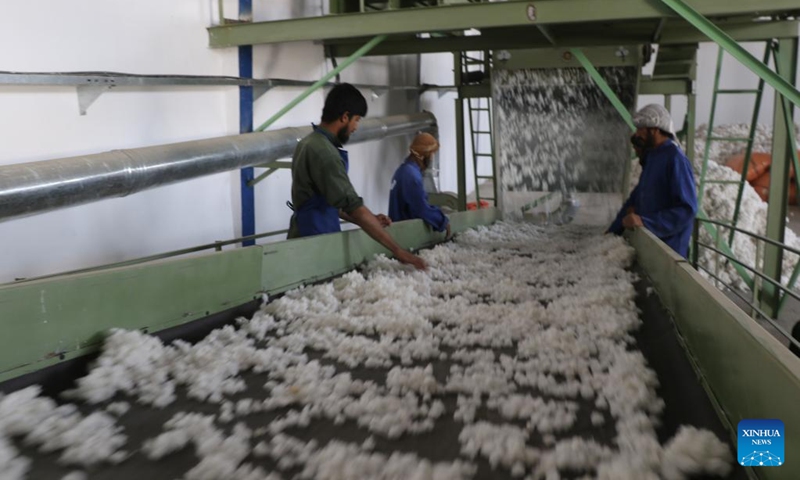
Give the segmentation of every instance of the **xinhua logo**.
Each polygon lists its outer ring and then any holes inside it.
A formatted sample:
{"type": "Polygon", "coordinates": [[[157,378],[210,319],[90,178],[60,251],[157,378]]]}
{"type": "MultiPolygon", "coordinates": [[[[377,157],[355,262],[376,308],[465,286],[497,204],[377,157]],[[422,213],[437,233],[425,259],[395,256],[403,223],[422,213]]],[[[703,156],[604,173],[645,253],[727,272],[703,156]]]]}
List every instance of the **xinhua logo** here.
{"type": "Polygon", "coordinates": [[[746,419],[739,422],[738,427],[738,460],[740,465],[750,467],[775,467],[783,465],[785,461],[784,454],[785,450],[784,425],[781,420],[771,419],[746,419]]]}

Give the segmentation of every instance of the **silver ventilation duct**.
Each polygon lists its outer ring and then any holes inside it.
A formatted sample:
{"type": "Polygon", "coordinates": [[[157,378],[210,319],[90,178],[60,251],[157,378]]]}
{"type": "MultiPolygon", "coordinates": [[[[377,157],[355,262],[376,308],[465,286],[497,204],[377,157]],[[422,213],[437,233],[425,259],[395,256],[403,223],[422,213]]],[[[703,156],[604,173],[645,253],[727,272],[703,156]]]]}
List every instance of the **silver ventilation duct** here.
{"type": "MultiPolygon", "coordinates": [[[[213,174],[266,163],[291,156],[298,141],[311,132],[310,126],[200,140],[157,146],[121,150],[0,167],[0,219],[12,218],[96,201],[108,198],[125,196],[148,189],[213,174]]],[[[436,129],[436,119],[430,112],[362,120],[357,131],[351,138],[350,143],[363,142],[436,129]]]]}

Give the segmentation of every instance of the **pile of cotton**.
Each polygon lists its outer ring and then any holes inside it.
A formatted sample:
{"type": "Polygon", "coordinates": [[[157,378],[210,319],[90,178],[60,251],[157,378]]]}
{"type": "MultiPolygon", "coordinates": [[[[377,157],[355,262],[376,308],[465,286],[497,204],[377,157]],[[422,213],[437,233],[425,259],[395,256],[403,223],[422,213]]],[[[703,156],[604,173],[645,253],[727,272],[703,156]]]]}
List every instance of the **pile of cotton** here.
{"type": "Polygon", "coordinates": [[[298,288],[265,305],[255,316],[216,330],[194,345],[179,340],[169,345],[140,332],[112,330],[93,368],[66,397],[96,411],[83,416],[74,404],[58,404],[34,387],[0,398],[0,470],[8,479],[26,478],[33,461],[19,454],[25,445],[37,446],[41,452],[60,452],[61,463],[87,468],[88,479],[97,471],[112,471],[119,462],[165,462],[178,457],[189,467],[182,475],[186,480],[375,479],[462,480],[476,477],[550,479],[571,477],[679,479],[697,472],[724,474],[731,467],[727,446],[710,433],[687,428],[664,447],[654,433],[664,405],[657,395],[658,380],[635,345],[632,334],[640,326],[631,271],[635,253],[623,240],[586,227],[543,228],[524,224],[501,223],[462,233],[457,240],[420,253],[430,265],[429,272],[414,271],[381,255],[364,268],[323,284],[298,288]],[[121,424],[134,425],[137,417],[161,413],[170,414],[141,440],[129,441],[121,424]],[[445,457],[431,452],[447,445],[409,451],[409,442],[442,435],[455,445],[445,457]],[[606,440],[592,439],[576,427],[580,420],[606,432],[606,440]]]}
{"type": "MultiPolygon", "coordinates": [[[[731,221],[734,216],[739,185],[731,184],[706,183],[702,207],[709,218],[719,221],[731,221]]],[[[743,192],[737,227],[746,231],[765,236],[768,204],[761,199],[751,185],[746,183],[743,192]]],[[[733,155],[743,151],[745,143],[713,141],[710,146],[706,180],[740,181],[742,176],[723,163],[733,155]]],[[[745,284],[730,262],[707,248],[701,248],[699,261],[705,268],[710,270],[725,283],[742,290],[747,288],[745,284]]],[[[760,266],[763,259],[763,243],[746,234],[736,233],[731,248],[735,255],[747,266],[760,266]]],[[[697,131],[695,149],[695,172],[699,182],[704,152],[706,147],[707,127],[702,125],[697,131]]],[[[749,125],[743,124],[715,126],[713,134],[716,137],[731,137],[746,138],[749,134],[749,125]]],[[[753,150],[755,152],[771,152],[772,146],[771,130],[766,126],[758,124],[753,150]]],[[[793,254],[786,254],[783,261],[783,284],[787,282],[799,258],[793,254]]],[[[800,240],[794,232],[786,228],[784,242],[789,246],[800,249],[800,240]]],[[[708,231],[703,229],[700,236],[701,241],[718,249],[708,231]]],[[[729,238],[730,230],[713,225],[713,229],[718,229],[726,242],[729,238]]]]}

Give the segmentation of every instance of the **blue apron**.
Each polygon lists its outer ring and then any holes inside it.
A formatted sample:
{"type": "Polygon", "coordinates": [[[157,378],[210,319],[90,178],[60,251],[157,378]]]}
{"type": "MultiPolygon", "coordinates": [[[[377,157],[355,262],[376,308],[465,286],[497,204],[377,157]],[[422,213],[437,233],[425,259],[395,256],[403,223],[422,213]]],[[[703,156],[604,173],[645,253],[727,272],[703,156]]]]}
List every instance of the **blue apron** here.
{"type": "MultiPolygon", "coordinates": [[[[295,211],[294,216],[299,235],[303,237],[337,232],[341,231],[339,212],[337,208],[330,206],[323,196],[316,192],[310,199],[305,202],[299,207],[295,206],[295,211]]],[[[338,150],[347,173],[349,173],[349,159],[348,152],[340,148],[338,150]]],[[[319,131],[316,127],[314,131],[319,131]]]]}

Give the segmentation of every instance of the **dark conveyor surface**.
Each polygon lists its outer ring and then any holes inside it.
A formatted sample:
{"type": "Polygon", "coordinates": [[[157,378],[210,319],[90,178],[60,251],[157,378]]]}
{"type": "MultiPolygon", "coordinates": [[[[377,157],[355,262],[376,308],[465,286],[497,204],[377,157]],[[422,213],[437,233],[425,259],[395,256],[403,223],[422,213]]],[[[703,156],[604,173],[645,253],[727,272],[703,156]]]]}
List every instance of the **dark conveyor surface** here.
{"type": "MultiPolygon", "coordinates": [[[[672,321],[655,294],[647,294],[651,284],[636,266],[641,279],[636,283],[637,305],[642,312],[643,326],[635,335],[639,347],[658,376],[661,384],[658,393],[667,402],[658,433],[660,442],[664,443],[674,435],[680,425],[687,424],[711,430],[727,442],[729,437],[695,375],[677,338],[672,321]]],[[[163,423],[182,410],[211,415],[219,411],[217,406],[188,399],[180,389],[178,400],[164,409],[145,408],[120,395],[112,401],[123,400],[131,403],[131,410],[118,420],[128,438],[126,449],[135,453],[118,466],[103,465],[86,471],[89,479],[106,480],[148,479],[153,480],[180,478],[198,462],[191,445],[156,462],[148,460],[136,450],[143,441],[161,434],[163,423]]],[[[434,461],[459,459],[459,434],[462,424],[453,419],[456,394],[445,395],[446,413],[437,420],[434,431],[413,435],[405,435],[394,442],[372,434],[349,420],[339,427],[328,421],[314,420],[308,428],[290,428],[283,432],[305,440],[315,439],[322,445],[332,438],[360,443],[372,435],[377,443],[374,451],[388,453],[396,451],[411,452],[434,461]]],[[[578,435],[609,444],[615,434],[613,422],[607,421],[603,427],[594,427],[590,420],[591,403],[580,399],[581,405],[576,423],[569,431],[556,434],[557,439],[578,435]]],[[[68,473],[79,469],[60,466],[56,462],[58,454],[41,454],[15,441],[22,454],[34,460],[28,479],[59,479],[68,473]]],[[[249,389],[231,399],[263,397],[266,374],[257,375],[250,372],[243,374],[249,389]]],[[[485,459],[477,457],[474,461],[478,468],[476,479],[494,479],[513,478],[506,469],[493,470],[485,459]]],[[[263,427],[290,409],[286,408],[277,411],[253,414],[243,420],[252,429],[263,427]]],[[[355,378],[384,381],[387,369],[358,368],[351,371],[355,378]]],[[[183,331],[184,337],[198,339],[209,331],[209,323],[200,321],[183,331]]],[[[267,457],[256,458],[252,454],[244,460],[270,471],[276,469],[276,463],[267,457]]],[[[444,383],[451,361],[434,362],[434,374],[440,382],[444,383]]],[[[477,419],[510,423],[484,408],[478,411],[477,419]]],[[[737,465],[728,479],[743,480],[747,478],[745,470],[737,465]]],[[[534,432],[529,443],[540,448],[544,447],[542,436],[534,432]]],[[[221,426],[228,432],[240,418],[221,426]]],[[[282,478],[291,478],[294,471],[282,472],[282,478]]],[[[268,434],[254,439],[252,443],[269,438],[268,434]]],[[[575,472],[573,479],[581,477],[586,472],[575,472]]],[[[91,411],[87,406],[81,406],[84,413],[91,411]]],[[[64,378],[52,380],[63,385],[64,378]]]]}

